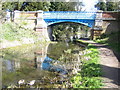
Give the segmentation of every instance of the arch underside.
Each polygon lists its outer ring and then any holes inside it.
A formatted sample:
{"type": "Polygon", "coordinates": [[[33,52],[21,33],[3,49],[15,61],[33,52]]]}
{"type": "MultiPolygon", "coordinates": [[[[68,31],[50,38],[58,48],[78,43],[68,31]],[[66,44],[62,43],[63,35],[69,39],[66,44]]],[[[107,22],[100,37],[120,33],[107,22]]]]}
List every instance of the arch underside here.
{"type": "Polygon", "coordinates": [[[44,19],[47,24],[47,26],[53,25],[58,23],[69,22],[77,23],[85,25],[91,28],[94,26],[95,20],[84,20],[72,19],[68,20],[70,19],[59,19],[61,20],[51,19],[52,20],[48,19],[44,19]]]}

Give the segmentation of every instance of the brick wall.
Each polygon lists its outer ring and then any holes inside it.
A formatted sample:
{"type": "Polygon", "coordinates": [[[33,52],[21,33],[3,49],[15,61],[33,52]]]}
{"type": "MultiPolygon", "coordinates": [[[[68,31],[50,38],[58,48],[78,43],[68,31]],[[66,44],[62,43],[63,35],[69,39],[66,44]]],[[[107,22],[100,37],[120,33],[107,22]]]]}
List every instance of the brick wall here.
{"type": "Polygon", "coordinates": [[[26,12],[24,12],[20,13],[21,18],[22,17],[31,18],[36,18],[37,17],[37,13],[35,12],[28,12],[30,13],[26,12]]]}
{"type": "Polygon", "coordinates": [[[120,12],[103,12],[102,16],[103,18],[103,22],[102,26],[103,30],[102,33],[109,34],[113,32],[118,32],[120,29],[120,23],[119,25],[120,21],[120,18],[119,20],[120,14],[120,12]]]}
{"type": "Polygon", "coordinates": [[[105,18],[114,18],[118,19],[119,13],[117,12],[103,12],[102,17],[105,18]]]}

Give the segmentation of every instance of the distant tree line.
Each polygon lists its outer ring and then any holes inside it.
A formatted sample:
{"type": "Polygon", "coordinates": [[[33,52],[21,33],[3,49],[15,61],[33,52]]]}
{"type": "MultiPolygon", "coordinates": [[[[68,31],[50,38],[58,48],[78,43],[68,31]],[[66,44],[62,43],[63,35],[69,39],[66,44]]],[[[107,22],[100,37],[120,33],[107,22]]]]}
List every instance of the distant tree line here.
{"type": "Polygon", "coordinates": [[[105,0],[101,2],[101,0],[99,0],[99,2],[94,6],[97,8],[99,9],[97,10],[110,11],[118,11],[119,9],[119,2],[113,2],[111,1],[110,3],[110,0],[105,0]]]}
{"type": "MultiPolygon", "coordinates": [[[[35,11],[39,10],[48,11],[75,11],[79,9],[75,6],[78,6],[79,4],[79,6],[83,5],[80,1],[79,3],[77,2],[5,2],[3,3],[2,4],[2,8],[3,10],[7,10],[7,9],[11,11],[17,10],[24,11],[35,11]]],[[[79,10],[81,10],[80,8],[79,10]]]]}
{"type": "MultiPolygon", "coordinates": [[[[81,11],[83,4],[83,2],[4,2],[4,3],[0,3],[0,7],[1,5],[2,4],[2,10],[8,10],[12,11],[16,10],[25,11],[35,11],[39,10],[48,11],[81,11]]],[[[98,10],[109,11],[118,11],[119,9],[119,4],[120,2],[110,2],[110,0],[103,0],[101,3],[101,0],[99,0],[97,4],[95,6],[98,10]]]]}

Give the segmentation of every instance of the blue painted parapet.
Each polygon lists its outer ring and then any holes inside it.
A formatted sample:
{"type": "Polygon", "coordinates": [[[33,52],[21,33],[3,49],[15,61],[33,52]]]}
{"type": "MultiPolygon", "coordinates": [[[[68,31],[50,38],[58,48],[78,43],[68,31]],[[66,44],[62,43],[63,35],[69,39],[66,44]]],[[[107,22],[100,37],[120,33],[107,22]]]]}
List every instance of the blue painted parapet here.
{"type": "Polygon", "coordinates": [[[75,11],[48,11],[43,13],[43,18],[47,24],[48,26],[53,24],[65,22],[73,22],[82,24],[86,25],[90,27],[93,27],[95,22],[96,14],[96,12],[89,12],[75,11]]]}

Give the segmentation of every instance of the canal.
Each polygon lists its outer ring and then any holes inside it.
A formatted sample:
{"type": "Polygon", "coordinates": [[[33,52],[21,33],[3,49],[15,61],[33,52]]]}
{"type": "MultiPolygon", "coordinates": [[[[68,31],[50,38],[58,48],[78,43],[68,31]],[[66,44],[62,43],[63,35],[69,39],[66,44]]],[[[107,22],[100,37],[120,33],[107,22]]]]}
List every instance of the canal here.
{"type": "Polygon", "coordinates": [[[38,43],[37,44],[25,45],[11,48],[3,49],[1,54],[0,54],[2,57],[2,87],[5,88],[47,88],[56,88],[60,87],[63,88],[67,88],[67,84],[69,84],[69,81],[71,77],[79,71],[80,71],[81,65],[81,56],[82,55],[78,54],[84,50],[84,48],[73,43],[58,42],[56,43],[46,43],[42,44],[38,43]],[[24,81],[22,82],[20,84],[20,81],[24,81]]]}

